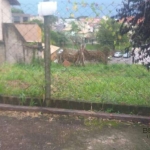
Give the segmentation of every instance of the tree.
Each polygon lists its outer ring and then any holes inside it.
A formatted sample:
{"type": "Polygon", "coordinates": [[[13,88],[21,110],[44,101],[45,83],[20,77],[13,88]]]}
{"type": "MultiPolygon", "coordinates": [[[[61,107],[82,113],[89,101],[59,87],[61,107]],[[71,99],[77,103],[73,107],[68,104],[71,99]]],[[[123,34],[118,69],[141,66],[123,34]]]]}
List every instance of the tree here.
{"type": "Polygon", "coordinates": [[[67,40],[66,35],[65,37],[64,33],[60,32],[56,32],[51,30],[50,32],[51,44],[57,45],[58,46],[62,46],[66,44],[67,40]]]}
{"type": "Polygon", "coordinates": [[[109,18],[105,18],[107,19],[102,19],[100,24],[98,33],[97,34],[97,39],[100,44],[100,45],[104,46],[108,46],[112,49],[115,50],[116,46],[123,45],[124,45],[124,46],[129,44],[129,39],[128,41],[127,35],[124,35],[122,36],[119,31],[120,31],[120,28],[121,24],[117,22],[116,21],[116,20],[109,18]]]}
{"type": "Polygon", "coordinates": [[[15,13],[24,14],[24,11],[23,10],[18,8],[12,7],[11,10],[12,13],[15,13]]]}
{"type": "Polygon", "coordinates": [[[58,36],[58,43],[57,44],[58,46],[62,46],[66,45],[66,43],[68,40],[63,32],[57,32],[58,36]]]}
{"type": "Polygon", "coordinates": [[[115,16],[118,20],[122,20],[122,25],[120,29],[120,33],[123,35],[129,32],[129,30],[132,34],[131,35],[132,44],[135,46],[141,46],[141,45],[150,43],[150,0],[127,0],[129,1],[123,0],[123,7],[118,10],[118,14],[115,16]]]}
{"type": "Polygon", "coordinates": [[[117,13],[116,18],[118,18],[118,20],[122,20],[122,25],[120,29],[120,33],[123,35],[129,32],[131,32],[131,44],[133,48],[132,51],[132,62],[134,63],[138,63],[140,60],[140,63],[144,64],[147,68],[149,71],[150,65],[150,23],[150,0],[130,0],[126,1],[124,0],[123,3],[123,7],[118,10],[118,15],[117,13]],[[135,48],[138,48],[138,55],[137,53],[137,49],[135,48]]]}
{"type": "Polygon", "coordinates": [[[80,31],[80,30],[77,24],[73,21],[71,23],[71,30],[69,31],[74,32],[76,33],[80,31]]]}
{"type": "Polygon", "coordinates": [[[75,45],[81,43],[82,43],[82,39],[78,34],[80,30],[81,32],[81,30],[76,22],[73,21],[69,24],[71,24],[71,30],[70,31],[72,35],[71,34],[71,39],[74,43],[75,45]]]}

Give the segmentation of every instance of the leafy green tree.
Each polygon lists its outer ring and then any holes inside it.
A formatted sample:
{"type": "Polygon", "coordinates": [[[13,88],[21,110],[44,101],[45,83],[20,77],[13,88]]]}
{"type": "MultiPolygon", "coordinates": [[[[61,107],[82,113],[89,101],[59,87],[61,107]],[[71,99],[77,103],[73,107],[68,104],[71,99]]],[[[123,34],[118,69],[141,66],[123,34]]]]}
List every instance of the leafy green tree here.
{"type": "Polygon", "coordinates": [[[64,33],[60,32],[52,31],[51,29],[50,33],[51,43],[52,44],[59,46],[63,46],[66,45],[67,39],[64,33]]]}
{"type": "Polygon", "coordinates": [[[58,36],[57,32],[51,30],[50,32],[50,36],[51,44],[56,45],[57,45],[58,41],[58,36]]]}
{"type": "Polygon", "coordinates": [[[80,43],[82,39],[81,38],[78,33],[79,33],[80,30],[81,32],[80,26],[79,28],[78,24],[73,21],[71,23],[71,31],[70,29],[71,34],[70,39],[76,43],[74,44],[76,44],[80,43]]]}
{"type": "Polygon", "coordinates": [[[66,44],[68,40],[64,33],[62,32],[58,32],[58,46],[61,46],[66,45],[66,44]]]}
{"type": "Polygon", "coordinates": [[[112,49],[115,50],[119,45],[126,47],[127,47],[128,44],[129,46],[129,40],[127,36],[127,34],[122,36],[119,31],[120,31],[120,27],[122,25],[114,20],[115,19],[108,18],[104,19],[102,19],[99,27],[99,31],[97,33],[97,39],[99,44],[103,46],[108,46],[112,49]]]}
{"type": "Polygon", "coordinates": [[[74,32],[76,33],[80,31],[80,30],[77,24],[73,21],[71,23],[71,30],[69,31],[74,32]]]}
{"type": "Polygon", "coordinates": [[[118,20],[122,20],[122,25],[120,29],[121,34],[123,35],[129,32],[131,32],[131,38],[133,46],[140,46],[146,44],[150,44],[150,0],[123,0],[123,4],[121,8],[118,10],[118,14],[115,16],[118,20]]]}

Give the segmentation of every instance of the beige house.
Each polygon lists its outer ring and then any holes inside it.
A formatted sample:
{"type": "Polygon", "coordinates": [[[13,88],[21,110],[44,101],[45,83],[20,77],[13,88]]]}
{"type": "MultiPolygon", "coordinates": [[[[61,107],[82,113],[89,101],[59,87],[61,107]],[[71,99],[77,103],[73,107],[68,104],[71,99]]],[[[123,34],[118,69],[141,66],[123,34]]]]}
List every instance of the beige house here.
{"type": "Polygon", "coordinates": [[[13,63],[30,63],[33,59],[34,58],[39,58],[39,52],[40,50],[38,46],[38,43],[40,43],[42,39],[42,36],[40,27],[36,24],[22,24],[4,23],[3,25],[4,49],[4,54],[2,55],[4,60],[4,62],[13,63]]]}
{"type": "Polygon", "coordinates": [[[29,24],[26,23],[22,24],[14,24],[19,33],[20,33],[27,43],[28,42],[42,42],[42,37],[41,39],[42,35],[42,32],[40,27],[36,24],[29,24]]]}
{"type": "Polygon", "coordinates": [[[12,20],[11,5],[20,5],[18,1],[16,0],[0,0],[0,64],[5,63],[3,62],[12,63],[30,63],[33,59],[38,57],[39,59],[39,55],[40,51],[39,46],[42,40],[42,35],[41,28],[36,24],[14,24],[12,20]]]}

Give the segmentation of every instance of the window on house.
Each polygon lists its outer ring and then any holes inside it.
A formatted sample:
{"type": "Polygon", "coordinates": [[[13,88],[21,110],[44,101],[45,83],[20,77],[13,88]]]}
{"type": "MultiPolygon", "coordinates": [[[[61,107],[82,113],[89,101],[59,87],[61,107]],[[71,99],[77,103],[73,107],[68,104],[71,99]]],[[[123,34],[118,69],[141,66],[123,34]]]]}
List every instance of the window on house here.
{"type": "Polygon", "coordinates": [[[28,17],[23,17],[23,22],[27,22],[28,21],[28,17]]]}
{"type": "Polygon", "coordinates": [[[14,23],[20,23],[20,17],[18,16],[13,16],[13,19],[14,23]]]}

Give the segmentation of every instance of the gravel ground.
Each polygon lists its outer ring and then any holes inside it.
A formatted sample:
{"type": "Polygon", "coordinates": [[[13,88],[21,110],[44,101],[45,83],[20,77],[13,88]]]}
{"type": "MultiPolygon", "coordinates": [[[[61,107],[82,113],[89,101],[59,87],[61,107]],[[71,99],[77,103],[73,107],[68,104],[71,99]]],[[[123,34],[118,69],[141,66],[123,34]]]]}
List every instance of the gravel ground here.
{"type": "Polygon", "coordinates": [[[26,112],[22,113],[18,112],[7,112],[0,111],[0,150],[150,150],[150,133],[143,133],[143,128],[145,132],[150,126],[148,125],[143,125],[139,123],[138,124],[134,124],[130,122],[124,122],[112,120],[113,121],[99,119],[88,117],[89,118],[70,116],[65,116],[36,113],[32,113],[26,112]]]}

